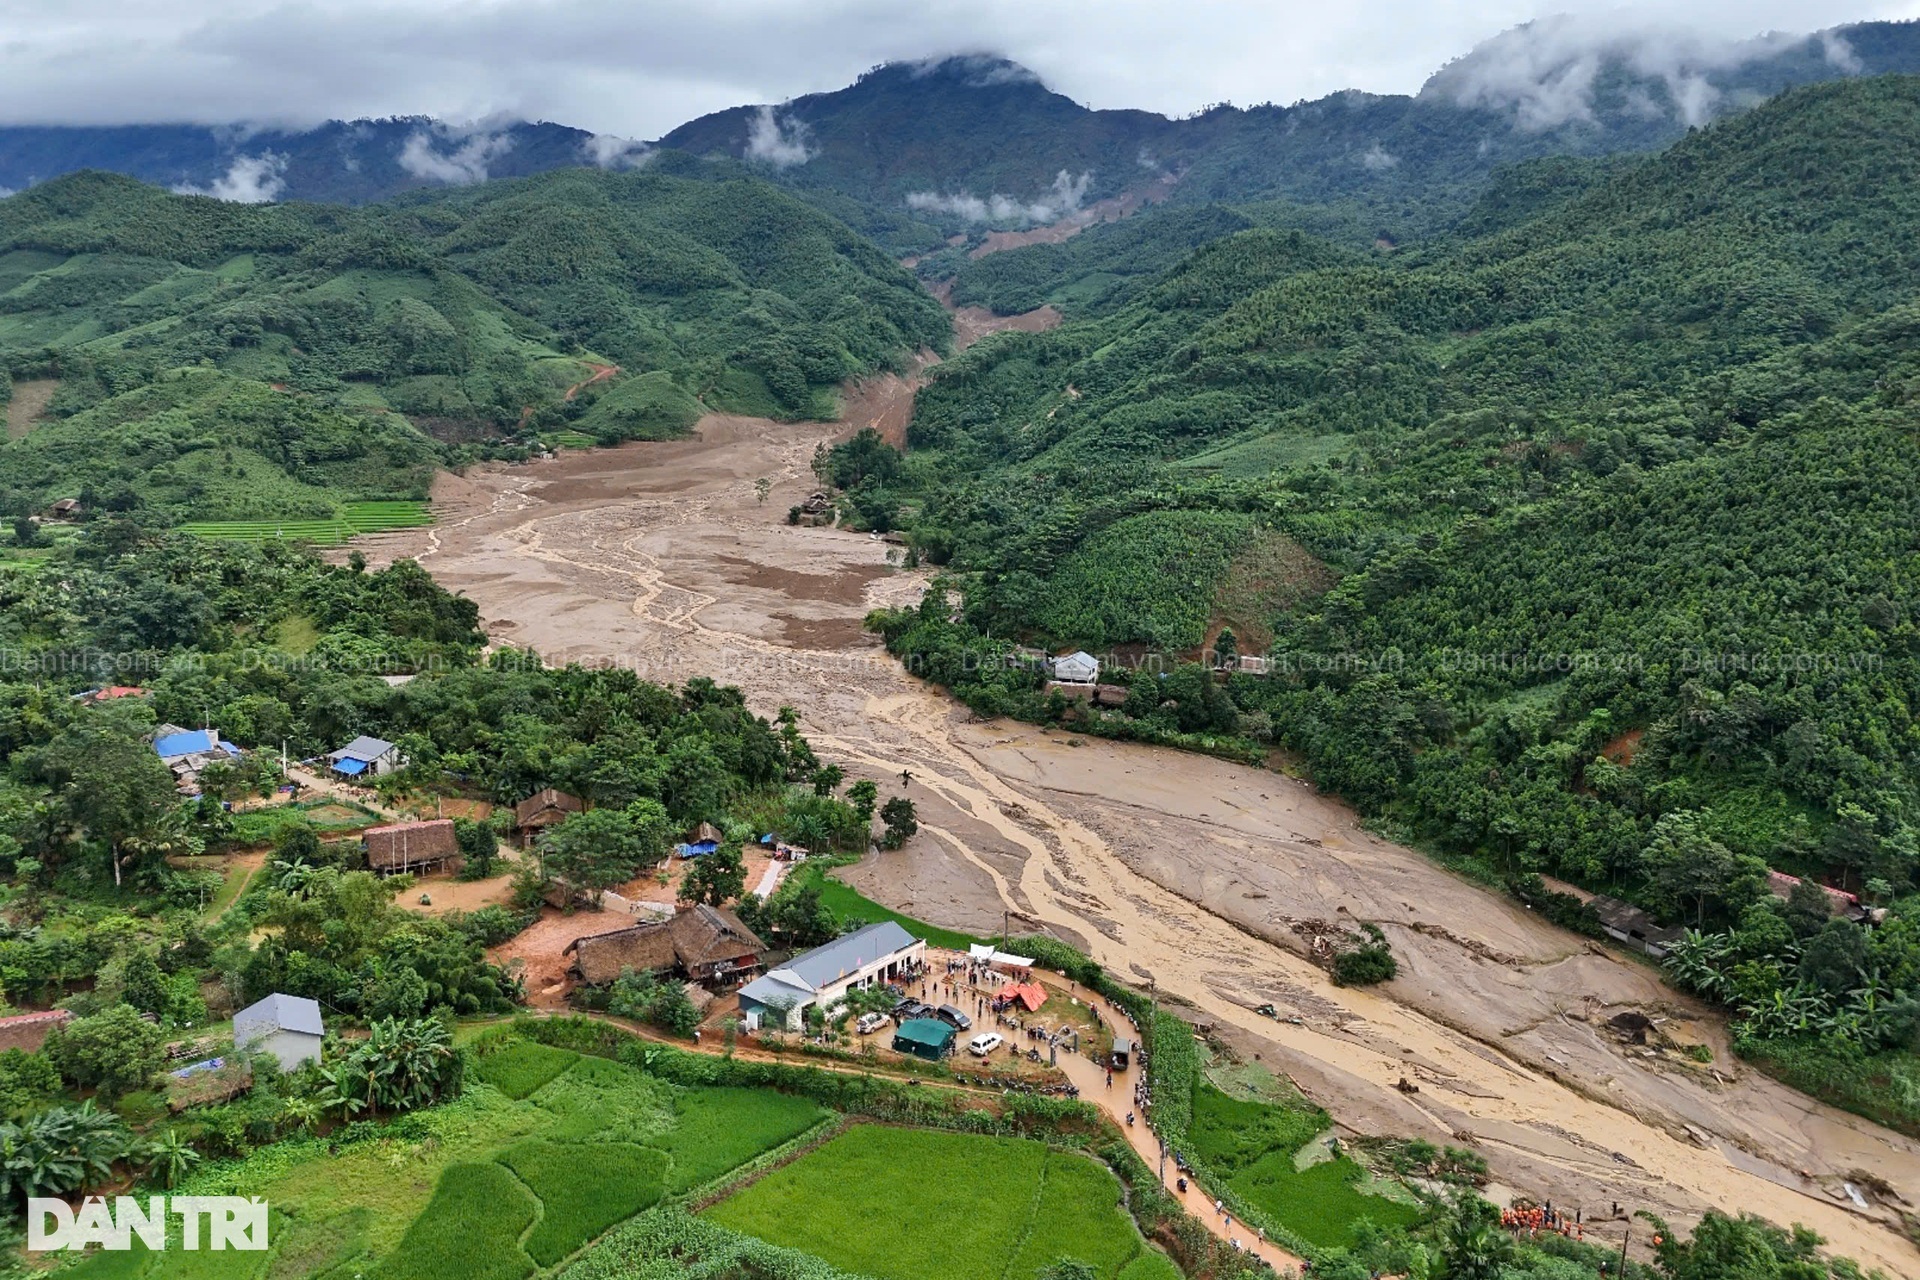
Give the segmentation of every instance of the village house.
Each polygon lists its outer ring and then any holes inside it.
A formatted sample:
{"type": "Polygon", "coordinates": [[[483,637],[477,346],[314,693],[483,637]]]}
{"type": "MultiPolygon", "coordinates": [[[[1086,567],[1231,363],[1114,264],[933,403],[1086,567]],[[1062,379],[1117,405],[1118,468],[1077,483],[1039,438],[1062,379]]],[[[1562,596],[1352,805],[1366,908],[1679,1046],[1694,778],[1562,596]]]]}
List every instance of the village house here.
{"type": "Polygon", "coordinates": [[[1685,929],[1678,927],[1660,926],[1644,911],[1612,897],[1597,895],[1590,899],[1589,904],[1606,933],[1617,941],[1638,949],[1656,959],[1663,959],[1671,946],[1685,936],[1685,929]]]}
{"type": "Polygon", "coordinates": [[[1082,650],[1070,654],[1054,658],[1048,663],[1049,673],[1053,681],[1062,684],[1091,686],[1097,681],[1101,664],[1091,655],[1082,650]]]}
{"type": "Polygon", "coordinates": [[[804,1027],[807,1009],[817,1006],[824,1011],[841,1003],[850,990],[863,989],[917,972],[924,962],[926,944],[895,921],[883,921],[865,927],[797,957],[743,987],[739,994],[740,1012],[750,1030],[763,1026],[794,1031],[804,1027]]]}
{"type": "Polygon", "coordinates": [[[394,743],[363,735],[326,757],[333,772],[344,778],[354,779],[382,776],[404,767],[407,762],[394,743]]]}
{"type": "Polygon", "coordinates": [[[577,938],[562,953],[575,956],[571,969],[588,985],[604,986],[618,979],[623,972],[663,974],[675,971],[692,981],[711,986],[726,986],[758,971],[767,945],[730,910],[699,904],[682,908],[667,920],[650,922],[622,930],[577,938]]]}
{"type": "Polygon", "coordinates": [[[52,1029],[64,1026],[73,1016],[68,1009],[26,1013],[0,1018],[0,1053],[15,1048],[27,1053],[39,1052],[52,1029]]]}
{"type": "Polygon", "coordinates": [[[202,770],[211,763],[233,761],[244,753],[234,744],[221,740],[216,732],[210,729],[186,730],[173,725],[162,725],[156,731],[153,745],[163,764],[168,767],[182,788],[191,788],[202,770]]]}
{"type": "MultiPolygon", "coordinates": [[[[1879,924],[1886,917],[1885,909],[1870,909],[1863,906],[1857,895],[1829,886],[1815,882],[1827,899],[1830,914],[1859,923],[1879,924]]],[[[1794,889],[1801,883],[1801,878],[1770,869],[1768,873],[1768,888],[1773,895],[1783,900],[1790,898],[1794,889]]]]}
{"type": "Polygon", "coordinates": [[[233,1019],[235,1050],[242,1054],[266,1053],[274,1057],[283,1070],[294,1070],[307,1061],[319,1061],[324,1035],[322,1017],[318,1004],[313,999],[274,993],[236,1013],[233,1019]]]}
{"type": "Polygon", "coordinates": [[[524,834],[534,833],[564,821],[569,815],[585,811],[585,802],[578,797],[550,788],[546,788],[520,801],[514,808],[516,830],[524,834]]]}
{"type": "Polygon", "coordinates": [[[451,819],[433,819],[397,823],[369,828],[362,833],[362,844],[369,869],[381,874],[405,873],[441,869],[456,870],[460,859],[454,824],[451,819]]]}

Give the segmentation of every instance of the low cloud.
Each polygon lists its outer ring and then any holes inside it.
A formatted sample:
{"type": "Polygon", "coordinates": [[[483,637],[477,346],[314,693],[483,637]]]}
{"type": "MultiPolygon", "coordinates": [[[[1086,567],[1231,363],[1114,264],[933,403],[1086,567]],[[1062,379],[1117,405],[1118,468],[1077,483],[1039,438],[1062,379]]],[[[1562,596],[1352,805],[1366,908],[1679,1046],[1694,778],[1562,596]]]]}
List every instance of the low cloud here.
{"type": "Polygon", "coordinates": [[[1839,31],[1828,31],[1819,34],[1824,60],[1848,75],[1858,75],[1864,71],[1864,64],[1845,37],[1839,31]]]}
{"type": "Polygon", "coordinates": [[[1399,158],[1386,150],[1376,141],[1370,148],[1359,157],[1359,163],[1369,171],[1382,172],[1392,169],[1399,164],[1399,158]]]}
{"type": "Polygon", "coordinates": [[[906,206],[917,211],[949,214],[969,223],[1029,224],[1053,222],[1080,210],[1090,183],[1091,173],[1084,172],[1076,178],[1062,169],[1046,193],[1034,200],[1026,201],[998,193],[984,198],[965,193],[943,194],[930,191],[912,192],[906,198],[906,206]]]}
{"type": "MultiPolygon", "coordinates": [[[[1595,121],[1594,90],[1602,69],[1618,64],[1632,75],[1663,83],[1671,106],[1665,108],[1643,93],[1630,99],[1629,109],[1643,115],[1651,107],[1690,126],[1708,122],[1723,104],[1710,76],[1804,44],[1810,37],[1775,33],[1748,39],[1721,38],[1686,29],[1643,26],[1624,28],[1611,17],[1563,15],[1518,26],[1484,42],[1433,75],[1421,95],[1447,97],[1463,106],[1511,111],[1519,128],[1536,131],[1595,121]]],[[[1826,58],[1838,66],[1858,61],[1842,39],[1824,39],[1826,58]]]]}
{"type": "Polygon", "coordinates": [[[582,152],[590,162],[601,169],[628,169],[642,167],[652,159],[652,148],[642,141],[610,134],[595,134],[582,143],[582,152]]]}
{"type": "Polygon", "coordinates": [[[451,185],[470,185],[487,180],[491,163],[513,147],[513,139],[509,134],[480,132],[466,137],[451,151],[442,150],[428,130],[420,130],[409,136],[395,160],[405,172],[420,179],[451,185]]]}
{"type": "Polygon", "coordinates": [[[1033,71],[1008,59],[988,54],[971,54],[920,59],[913,64],[913,73],[917,79],[938,74],[953,76],[970,88],[985,88],[1011,84],[1038,83],[1040,79],[1033,71]]]}
{"type": "Polygon", "coordinates": [[[806,123],[791,117],[784,121],[778,119],[772,106],[763,105],[758,107],[751,121],[745,155],[747,159],[762,162],[781,169],[804,164],[815,153],[808,142],[806,123]]]}
{"type": "Polygon", "coordinates": [[[172,190],[177,194],[201,195],[232,203],[253,204],[269,203],[276,200],[285,187],[284,174],[288,158],[277,153],[265,152],[255,156],[242,155],[235,158],[226,173],[206,187],[190,184],[175,185],[172,190]]]}

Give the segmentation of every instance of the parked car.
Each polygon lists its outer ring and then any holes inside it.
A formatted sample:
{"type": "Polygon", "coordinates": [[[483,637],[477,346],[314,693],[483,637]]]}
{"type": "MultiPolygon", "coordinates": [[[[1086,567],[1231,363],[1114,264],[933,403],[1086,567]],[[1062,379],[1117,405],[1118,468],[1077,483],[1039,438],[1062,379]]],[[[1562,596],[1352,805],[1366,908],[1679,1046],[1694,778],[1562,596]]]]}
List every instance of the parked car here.
{"type": "Polygon", "coordinates": [[[860,1016],[855,1025],[856,1032],[861,1035],[871,1034],[886,1025],[890,1020],[887,1014],[879,1012],[870,1012],[860,1016]]]}
{"type": "Polygon", "coordinates": [[[971,1028],[971,1018],[955,1006],[949,1005],[942,1005],[933,1011],[932,1016],[948,1023],[957,1030],[963,1032],[971,1028]]]}
{"type": "Polygon", "coordinates": [[[907,997],[896,1004],[893,1013],[894,1018],[901,1023],[921,1017],[931,1016],[932,1008],[915,999],[907,997]]]}
{"type": "Polygon", "coordinates": [[[1000,1034],[992,1032],[986,1032],[972,1038],[968,1043],[968,1050],[975,1056],[985,1058],[1005,1041],[1000,1034]]]}

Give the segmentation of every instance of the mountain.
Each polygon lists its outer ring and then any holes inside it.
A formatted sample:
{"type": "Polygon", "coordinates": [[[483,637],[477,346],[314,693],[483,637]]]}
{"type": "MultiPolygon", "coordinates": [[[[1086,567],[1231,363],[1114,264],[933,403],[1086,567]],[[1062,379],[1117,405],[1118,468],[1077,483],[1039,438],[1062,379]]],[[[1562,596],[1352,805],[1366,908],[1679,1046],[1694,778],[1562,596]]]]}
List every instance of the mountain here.
{"type": "MultiPolygon", "coordinates": [[[[1354,237],[1427,235],[1466,211],[1493,171],[1531,157],[1641,151],[1668,144],[1692,126],[1753,105],[1794,85],[1851,76],[1920,71],[1920,27],[1912,23],[1860,23],[1805,36],[1769,36],[1743,42],[1709,41],[1674,32],[1620,31],[1564,17],[1506,31],[1436,73],[1416,96],[1346,92],[1291,106],[1219,107],[1179,120],[1140,110],[1092,110],[1048,89],[1033,73],[1004,59],[975,55],[882,65],[844,89],[703,116],[666,134],[657,147],[742,161],[901,252],[926,248],[951,231],[1046,223],[1120,196],[1204,203],[1276,199],[1345,209],[1354,237]]],[[[20,189],[84,167],[123,173],[153,184],[236,199],[365,203],[404,192],[583,165],[617,169],[644,163],[650,149],[632,141],[546,123],[500,122],[459,127],[423,118],[328,123],[306,132],[192,125],[0,128],[0,189],[20,189]]]]}
{"type": "Polygon", "coordinates": [[[1920,906],[1920,619],[1912,607],[1920,544],[1920,250],[1920,77],[1884,76],[1802,87],[1688,134],[1658,156],[1584,171],[1568,198],[1483,210],[1485,231],[1390,255],[1339,248],[1293,230],[1253,227],[1218,236],[1120,302],[1042,334],[1002,333],[940,367],[919,396],[904,459],[875,461],[872,440],[845,445],[827,466],[868,525],[903,528],[913,557],[946,567],[927,605],[877,618],[892,649],[978,710],[1258,760],[1275,744],[1382,825],[1579,922],[1579,903],[1544,893],[1541,872],[1637,902],[1705,933],[1677,948],[1676,975],[1737,1011],[1735,1045],[1801,1085],[1910,1132],[1920,1130],[1910,1079],[1920,989],[1910,922],[1920,906]],[[1046,689],[1031,668],[1006,660],[1010,640],[1107,655],[1102,680],[1126,691],[1096,709],[1046,689]],[[1841,888],[1893,913],[1871,938],[1816,893],[1783,914],[1767,890],[1769,869],[1841,888]],[[1217,681],[1200,659],[1261,654],[1264,670],[1217,681]]]}
{"type": "Polygon", "coordinates": [[[0,487],[10,508],[29,511],[88,487],[108,506],[150,510],[154,519],[327,515],[340,497],[400,497],[418,491],[441,442],[524,450],[561,430],[603,441],[674,434],[708,408],[785,417],[831,415],[837,384],[924,346],[944,348],[949,333],[941,308],[895,263],[848,228],[768,183],[683,158],[631,173],[564,170],[515,181],[427,192],[372,206],[250,205],[166,193],[114,174],[70,174],[0,203],[0,366],[14,379],[59,378],[51,418],[0,452],[0,487]]]}
{"type": "Polygon", "coordinates": [[[1712,126],[1524,224],[1414,258],[1364,258],[1295,233],[1252,228],[1210,242],[1125,307],[1042,334],[1005,335],[942,367],[919,398],[905,479],[868,487],[855,504],[905,523],[922,554],[965,573],[969,619],[983,631],[1059,645],[1143,646],[1190,655],[1230,627],[1243,645],[1297,655],[1395,655],[1390,665],[1235,687],[1335,787],[1462,848],[1484,848],[1496,814],[1513,813],[1512,856],[1560,874],[1602,875],[1639,846],[1635,824],[1666,807],[1713,808],[1717,837],[1741,854],[1789,856],[1859,882],[1906,862],[1920,826],[1913,691],[1920,683],[1907,581],[1920,528],[1920,453],[1907,408],[1920,362],[1913,307],[1920,262],[1904,232],[1920,214],[1920,79],[1885,77],[1795,90],[1755,111],[1712,126]],[[1643,731],[1662,751],[1630,805],[1579,784],[1609,725],[1643,731]],[[1875,815],[1869,852],[1836,853],[1850,807],[1875,815]],[[1788,653],[1842,657],[1800,673],[1769,664],[1788,653]],[[1559,653],[1595,665],[1531,667],[1522,659],[1559,653]],[[1448,659],[1509,656],[1513,668],[1448,659]]]}
{"type": "Polygon", "coordinates": [[[1045,88],[1032,73],[1008,61],[976,56],[881,66],[846,89],[704,116],[664,136],[660,145],[761,164],[798,187],[823,187],[876,204],[912,208],[949,230],[1050,221],[1092,203],[1171,181],[1174,202],[1238,202],[1276,198],[1315,204],[1354,201],[1415,231],[1440,226],[1434,210],[1457,215],[1494,169],[1536,156],[1593,155],[1657,148],[1717,116],[1753,105],[1791,86],[1850,76],[1920,71],[1920,23],[1867,23],[1806,35],[1719,44],[1662,33],[1619,33],[1561,18],[1510,30],[1436,73],[1416,96],[1350,91],[1291,106],[1217,107],[1179,121],[1143,111],[1089,109],[1045,88]]]}
{"type": "Polygon", "coordinates": [[[118,173],[178,192],[205,194],[239,202],[286,200],[356,204],[381,200],[403,192],[525,176],[573,166],[627,167],[640,150],[637,144],[555,124],[511,122],[492,127],[458,128],[422,117],[327,123],[310,130],[256,130],[238,125],[0,126],[0,188],[18,191],[67,173],[90,169],[118,173]]]}

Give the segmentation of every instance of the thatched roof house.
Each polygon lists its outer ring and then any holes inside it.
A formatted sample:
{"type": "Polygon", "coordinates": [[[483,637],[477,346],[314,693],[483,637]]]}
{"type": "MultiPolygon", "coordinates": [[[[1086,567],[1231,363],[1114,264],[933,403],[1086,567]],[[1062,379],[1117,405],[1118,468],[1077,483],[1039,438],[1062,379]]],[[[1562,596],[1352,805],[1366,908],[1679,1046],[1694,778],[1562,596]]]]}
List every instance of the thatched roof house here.
{"type": "Polygon", "coordinates": [[[39,1051],[50,1032],[58,1027],[64,1027],[73,1017],[69,1010],[52,1010],[41,1012],[31,1012],[0,1018],[0,1051],[17,1048],[30,1054],[39,1051]]]}
{"type": "Polygon", "coordinates": [[[515,804],[515,828],[522,830],[536,830],[559,823],[572,814],[585,811],[585,803],[579,797],[547,787],[515,804]]]}
{"type": "Polygon", "coordinates": [[[611,932],[577,938],[563,950],[563,955],[571,953],[574,957],[572,968],[589,985],[599,986],[611,983],[627,970],[643,973],[663,972],[676,967],[677,959],[669,921],[655,921],[611,932]]]}
{"type": "Polygon", "coordinates": [[[459,851],[453,822],[450,818],[398,823],[369,828],[364,831],[362,841],[369,868],[378,873],[395,873],[450,868],[459,862],[459,851]]]}
{"type": "Polygon", "coordinates": [[[698,981],[722,980],[749,973],[759,967],[760,957],[766,950],[766,944],[730,910],[699,904],[679,911],[668,924],[674,935],[675,950],[680,966],[691,979],[698,981]]]}
{"type": "Polygon", "coordinates": [[[767,945],[729,909],[698,905],[681,909],[670,919],[577,939],[562,952],[574,956],[573,970],[588,984],[598,986],[613,982],[626,970],[647,973],[678,971],[695,981],[725,981],[754,972],[767,945]]]}

